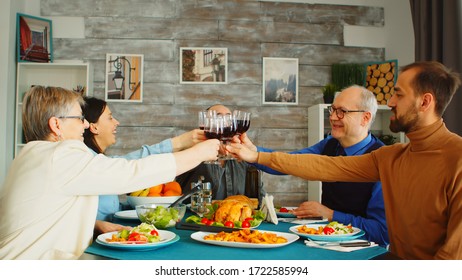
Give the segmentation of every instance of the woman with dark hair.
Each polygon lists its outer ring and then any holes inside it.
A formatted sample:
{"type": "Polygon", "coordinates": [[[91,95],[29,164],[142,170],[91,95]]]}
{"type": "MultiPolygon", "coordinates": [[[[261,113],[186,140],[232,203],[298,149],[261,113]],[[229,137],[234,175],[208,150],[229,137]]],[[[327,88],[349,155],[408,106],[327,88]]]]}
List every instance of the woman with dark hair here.
{"type": "MultiPolygon", "coordinates": [[[[97,154],[104,154],[109,147],[116,143],[117,126],[120,124],[113,115],[106,101],[92,97],[84,97],[85,103],[82,109],[84,115],[90,126],[84,131],[84,143],[97,154]]],[[[190,147],[199,142],[206,140],[205,133],[198,128],[180,135],[153,145],[143,145],[141,149],[132,152],[122,156],[113,156],[113,157],[129,159],[137,159],[145,157],[149,155],[176,152],[190,147]]],[[[111,223],[114,213],[124,208],[120,203],[118,195],[101,195],[99,199],[98,213],[95,228],[96,233],[103,233],[118,230],[123,226],[111,223]]]]}

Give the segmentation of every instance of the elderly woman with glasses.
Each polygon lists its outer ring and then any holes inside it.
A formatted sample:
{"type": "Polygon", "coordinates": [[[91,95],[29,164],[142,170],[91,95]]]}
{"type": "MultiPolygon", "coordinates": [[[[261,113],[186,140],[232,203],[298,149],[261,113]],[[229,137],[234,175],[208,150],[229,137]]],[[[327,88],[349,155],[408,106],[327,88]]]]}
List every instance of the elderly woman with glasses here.
{"type": "Polygon", "coordinates": [[[174,180],[175,176],[193,168],[203,161],[217,159],[219,144],[219,140],[207,140],[183,151],[148,156],[138,160],[115,159],[93,153],[83,142],[83,132],[89,125],[82,115],[83,98],[77,93],[62,88],[37,86],[30,89],[24,97],[22,109],[24,133],[27,143],[13,162],[0,194],[0,259],[77,259],[91,242],[98,204],[98,195],[107,194],[122,194],[174,180]]]}

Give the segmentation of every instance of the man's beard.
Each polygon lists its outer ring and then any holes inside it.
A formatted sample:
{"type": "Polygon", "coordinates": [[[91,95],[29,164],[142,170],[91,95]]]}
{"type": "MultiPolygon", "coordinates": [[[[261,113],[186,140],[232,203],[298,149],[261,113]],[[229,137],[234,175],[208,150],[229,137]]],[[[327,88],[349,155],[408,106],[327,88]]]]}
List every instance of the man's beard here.
{"type": "Polygon", "coordinates": [[[412,107],[405,115],[399,116],[397,115],[395,110],[395,119],[390,121],[389,127],[391,131],[395,133],[402,132],[407,133],[413,130],[415,127],[418,121],[418,116],[416,107],[412,107]]]}

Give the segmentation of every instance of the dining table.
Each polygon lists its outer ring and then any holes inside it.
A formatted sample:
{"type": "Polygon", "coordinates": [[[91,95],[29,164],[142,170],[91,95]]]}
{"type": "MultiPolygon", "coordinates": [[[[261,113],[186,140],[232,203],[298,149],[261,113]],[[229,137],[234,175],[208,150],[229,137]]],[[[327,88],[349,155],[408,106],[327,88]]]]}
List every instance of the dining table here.
{"type": "MultiPolygon", "coordinates": [[[[284,246],[267,248],[248,248],[221,246],[204,243],[195,240],[190,236],[197,231],[178,229],[174,227],[164,229],[175,233],[177,242],[171,242],[168,246],[156,247],[142,251],[111,247],[94,242],[87,248],[81,259],[105,259],[128,260],[358,260],[381,259],[396,259],[384,247],[378,246],[365,247],[355,251],[347,252],[336,251],[323,248],[309,247],[305,243],[306,238],[300,236],[298,240],[284,246]]],[[[260,231],[269,231],[287,233],[293,233],[288,229],[296,224],[289,222],[279,222],[276,224],[269,222],[263,221],[256,229],[260,231]]],[[[114,218],[114,222],[129,226],[136,226],[141,223],[138,219],[122,219],[114,218]]],[[[192,213],[188,210],[183,220],[192,213]]]]}

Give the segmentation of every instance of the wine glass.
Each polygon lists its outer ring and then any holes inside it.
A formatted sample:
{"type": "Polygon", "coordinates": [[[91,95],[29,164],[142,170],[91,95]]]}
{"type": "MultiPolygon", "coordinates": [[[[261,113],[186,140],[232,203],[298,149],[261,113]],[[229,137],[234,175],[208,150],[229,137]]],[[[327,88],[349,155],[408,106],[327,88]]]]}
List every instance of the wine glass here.
{"type": "Polygon", "coordinates": [[[223,120],[223,134],[220,140],[221,143],[221,147],[219,157],[220,160],[234,160],[235,158],[226,153],[226,149],[225,146],[229,144],[229,142],[236,134],[237,130],[237,126],[236,119],[234,115],[228,114],[229,115],[224,115],[222,116],[223,120]]]}
{"type": "Polygon", "coordinates": [[[236,129],[236,135],[240,135],[244,133],[250,128],[250,124],[251,114],[250,112],[246,112],[237,110],[236,109],[233,113],[234,118],[235,116],[237,128],[236,129]]]}
{"type": "MultiPolygon", "coordinates": [[[[217,139],[221,141],[222,136],[223,138],[224,121],[222,117],[215,114],[209,114],[205,119],[205,124],[204,128],[205,136],[209,139],[217,139]]],[[[219,164],[219,160],[214,160],[216,161],[206,161],[203,163],[208,164],[219,164]]]]}
{"type": "Polygon", "coordinates": [[[198,112],[198,125],[200,130],[204,130],[206,119],[208,117],[215,117],[217,116],[217,112],[214,110],[203,110],[198,112]]]}
{"type": "Polygon", "coordinates": [[[207,115],[208,112],[206,111],[199,111],[198,114],[198,125],[200,130],[204,130],[205,128],[205,123],[207,115]]]}

